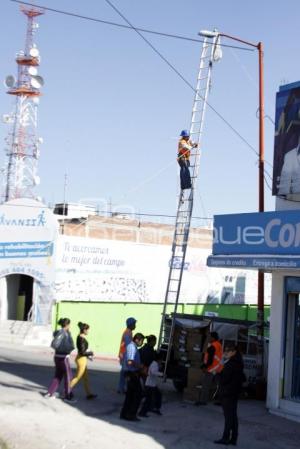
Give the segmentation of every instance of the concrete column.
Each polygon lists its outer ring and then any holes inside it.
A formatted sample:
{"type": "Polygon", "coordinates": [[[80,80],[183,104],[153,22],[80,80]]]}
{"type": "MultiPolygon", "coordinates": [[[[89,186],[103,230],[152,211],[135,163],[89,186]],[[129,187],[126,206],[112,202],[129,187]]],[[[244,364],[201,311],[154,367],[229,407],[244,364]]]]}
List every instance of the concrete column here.
{"type": "Polygon", "coordinates": [[[284,353],[283,355],[284,329],[285,306],[284,289],[284,274],[280,272],[273,272],[272,277],[271,313],[270,318],[270,335],[269,350],[268,373],[267,407],[271,409],[275,409],[279,407],[279,401],[282,395],[283,375],[284,353]]]}

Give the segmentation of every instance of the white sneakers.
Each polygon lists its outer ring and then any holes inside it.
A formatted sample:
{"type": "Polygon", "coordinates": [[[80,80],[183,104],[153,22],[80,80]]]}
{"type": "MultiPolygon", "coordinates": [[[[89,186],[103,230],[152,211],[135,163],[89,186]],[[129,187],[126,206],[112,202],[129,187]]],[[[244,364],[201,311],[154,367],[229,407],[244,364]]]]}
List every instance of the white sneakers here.
{"type": "Polygon", "coordinates": [[[55,393],[54,395],[52,395],[48,393],[46,393],[45,395],[44,393],[44,398],[47,399],[56,399],[55,393]]]}

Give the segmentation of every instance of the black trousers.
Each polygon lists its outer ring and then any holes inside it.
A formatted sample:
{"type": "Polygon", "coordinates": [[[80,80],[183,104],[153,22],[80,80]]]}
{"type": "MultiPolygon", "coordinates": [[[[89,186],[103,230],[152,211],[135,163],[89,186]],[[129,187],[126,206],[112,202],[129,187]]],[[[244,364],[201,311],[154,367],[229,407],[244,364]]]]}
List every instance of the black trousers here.
{"type": "Polygon", "coordinates": [[[129,372],[125,372],[126,388],[127,388],[124,403],[120,414],[121,418],[131,419],[136,417],[138,409],[139,408],[142,396],[142,389],[140,381],[140,377],[138,373],[134,372],[129,372]]]}
{"type": "Polygon", "coordinates": [[[236,443],[238,435],[238,421],[237,410],[238,398],[234,397],[225,397],[221,399],[221,400],[225,421],[223,436],[222,438],[225,440],[230,440],[236,443]]]}
{"type": "Polygon", "coordinates": [[[189,161],[184,159],[185,158],[180,158],[178,161],[178,162],[180,166],[180,178],[181,188],[182,190],[191,188],[191,180],[190,171],[189,169],[190,163],[189,161]]]}
{"type": "Polygon", "coordinates": [[[162,396],[161,392],[158,387],[145,387],[145,399],[142,407],[140,412],[141,414],[145,414],[149,411],[154,408],[156,410],[160,410],[162,402],[162,396]]]}

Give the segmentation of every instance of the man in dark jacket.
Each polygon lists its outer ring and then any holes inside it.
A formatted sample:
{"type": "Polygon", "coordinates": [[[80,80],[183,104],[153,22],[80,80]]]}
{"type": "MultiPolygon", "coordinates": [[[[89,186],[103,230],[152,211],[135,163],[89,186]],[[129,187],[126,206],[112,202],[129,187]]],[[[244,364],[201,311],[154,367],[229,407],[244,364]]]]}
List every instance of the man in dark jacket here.
{"type": "Polygon", "coordinates": [[[141,361],[142,365],[143,365],[147,368],[149,368],[150,364],[155,360],[156,352],[154,348],[156,345],[157,339],[155,335],[150,335],[146,337],[147,341],[147,343],[139,349],[141,361]]]}
{"type": "Polygon", "coordinates": [[[239,395],[241,391],[242,384],[245,378],[243,370],[243,363],[242,356],[234,345],[227,345],[224,352],[224,367],[220,375],[220,396],[225,420],[225,424],[222,438],[215,441],[216,444],[233,445],[237,445],[238,429],[237,407],[239,395]]]}

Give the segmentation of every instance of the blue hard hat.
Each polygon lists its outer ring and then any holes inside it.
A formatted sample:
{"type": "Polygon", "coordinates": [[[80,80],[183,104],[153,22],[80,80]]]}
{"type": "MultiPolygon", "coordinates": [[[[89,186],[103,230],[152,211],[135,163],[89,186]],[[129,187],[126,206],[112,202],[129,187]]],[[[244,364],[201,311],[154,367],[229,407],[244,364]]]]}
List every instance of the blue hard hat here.
{"type": "Polygon", "coordinates": [[[127,327],[135,324],[137,320],[135,318],[131,317],[129,317],[126,321],[126,325],[127,327]]]}
{"type": "Polygon", "coordinates": [[[190,132],[187,130],[182,130],[180,134],[181,137],[189,137],[190,136],[190,132]]]}

